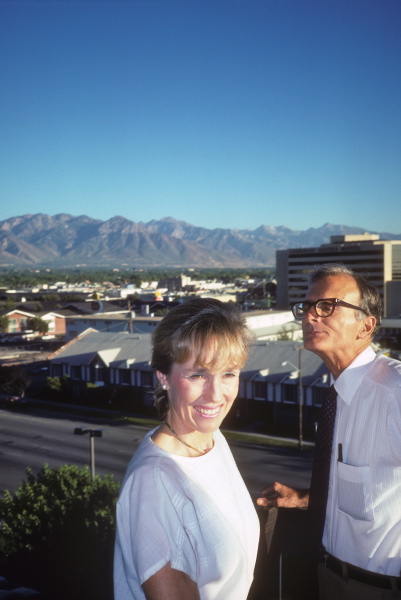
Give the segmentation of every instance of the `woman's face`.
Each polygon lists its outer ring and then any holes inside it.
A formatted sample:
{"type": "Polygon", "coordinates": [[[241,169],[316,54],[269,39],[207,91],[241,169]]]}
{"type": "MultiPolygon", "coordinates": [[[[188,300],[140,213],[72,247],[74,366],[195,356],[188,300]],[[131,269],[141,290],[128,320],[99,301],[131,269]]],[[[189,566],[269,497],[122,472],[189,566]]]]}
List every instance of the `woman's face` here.
{"type": "MultiPolygon", "coordinates": [[[[231,407],[238,393],[240,369],[230,364],[225,368],[218,367],[214,369],[197,366],[195,356],[191,355],[187,361],[180,364],[174,362],[169,376],[157,372],[158,378],[162,385],[166,385],[169,401],[169,408],[166,420],[174,427],[178,434],[190,433],[196,431],[203,433],[211,433],[218,429],[231,407]]],[[[210,353],[206,361],[211,358],[210,353]]]]}

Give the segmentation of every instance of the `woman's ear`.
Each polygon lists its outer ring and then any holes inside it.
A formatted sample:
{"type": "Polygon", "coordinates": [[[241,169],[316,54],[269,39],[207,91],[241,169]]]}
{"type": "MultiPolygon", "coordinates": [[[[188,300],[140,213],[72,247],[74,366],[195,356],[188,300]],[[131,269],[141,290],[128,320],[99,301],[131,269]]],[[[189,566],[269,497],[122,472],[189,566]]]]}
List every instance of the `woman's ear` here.
{"type": "Polygon", "coordinates": [[[168,385],[167,376],[159,371],[156,371],[156,375],[163,389],[168,389],[168,385]]]}

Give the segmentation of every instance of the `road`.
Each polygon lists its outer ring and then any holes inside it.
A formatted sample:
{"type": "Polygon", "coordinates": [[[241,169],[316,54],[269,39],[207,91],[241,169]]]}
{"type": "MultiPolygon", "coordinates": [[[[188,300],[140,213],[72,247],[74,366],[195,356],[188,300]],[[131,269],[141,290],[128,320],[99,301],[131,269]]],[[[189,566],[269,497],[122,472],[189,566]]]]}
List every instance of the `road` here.
{"type": "MultiPolygon", "coordinates": [[[[6,489],[14,492],[26,477],[25,469],[29,465],[35,474],[46,462],[52,467],[57,467],[63,464],[73,464],[82,467],[90,464],[90,443],[88,435],[78,436],[73,434],[74,427],[87,426],[93,429],[102,429],[102,438],[95,438],[95,468],[97,474],[103,475],[112,473],[116,481],[121,482],[128,462],[147,430],[143,427],[87,421],[70,416],[62,416],[28,409],[22,412],[13,412],[0,409],[0,498],[6,489]]],[[[253,499],[257,498],[261,489],[269,482],[278,481],[299,487],[309,487],[312,457],[310,452],[299,453],[299,451],[232,444],[231,447],[241,473],[253,499]]]]}

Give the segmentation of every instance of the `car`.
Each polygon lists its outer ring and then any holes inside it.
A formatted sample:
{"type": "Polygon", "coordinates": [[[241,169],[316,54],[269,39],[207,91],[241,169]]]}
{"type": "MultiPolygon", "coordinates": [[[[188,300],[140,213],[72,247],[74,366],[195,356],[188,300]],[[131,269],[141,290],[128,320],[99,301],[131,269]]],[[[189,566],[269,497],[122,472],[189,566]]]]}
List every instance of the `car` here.
{"type": "Polygon", "coordinates": [[[0,406],[4,408],[20,409],[26,406],[27,402],[23,397],[19,396],[11,396],[0,399],[0,406]]]}

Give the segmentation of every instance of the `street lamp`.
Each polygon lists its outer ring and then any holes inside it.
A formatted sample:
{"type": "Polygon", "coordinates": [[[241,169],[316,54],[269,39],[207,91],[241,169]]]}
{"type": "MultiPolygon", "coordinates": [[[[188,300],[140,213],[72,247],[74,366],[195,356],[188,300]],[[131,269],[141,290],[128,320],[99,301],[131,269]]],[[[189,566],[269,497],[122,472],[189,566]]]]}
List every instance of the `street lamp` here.
{"type": "Polygon", "coordinates": [[[95,430],[84,427],[78,427],[74,429],[74,435],[84,435],[89,432],[90,442],[90,452],[91,474],[92,482],[95,477],[95,460],[94,437],[102,437],[102,429],[97,429],[95,430]]]}
{"type": "Polygon", "coordinates": [[[299,351],[298,358],[298,368],[289,361],[283,361],[282,366],[288,365],[287,364],[292,366],[298,374],[298,392],[299,414],[299,449],[302,450],[303,448],[303,397],[302,374],[302,361],[301,354],[303,346],[302,345],[295,348],[299,351]]]}

